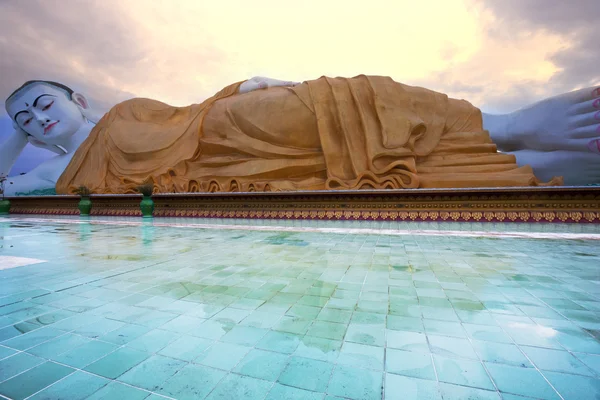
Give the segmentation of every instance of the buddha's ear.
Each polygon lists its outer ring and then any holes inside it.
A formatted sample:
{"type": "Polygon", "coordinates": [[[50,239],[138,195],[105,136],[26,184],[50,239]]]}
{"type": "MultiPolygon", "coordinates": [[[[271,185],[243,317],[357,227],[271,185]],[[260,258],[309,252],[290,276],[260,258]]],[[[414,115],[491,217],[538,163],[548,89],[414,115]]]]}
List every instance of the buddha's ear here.
{"type": "Polygon", "coordinates": [[[79,93],[73,93],[71,96],[73,102],[74,102],[81,108],[85,110],[89,109],[89,103],[85,96],[79,93]]]}
{"type": "Polygon", "coordinates": [[[97,123],[101,117],[101,115],[97,115],[95,111],[90,108],[90,105],[86,97],[79,93],[72,93],[72,101],[79,107],[82,114],[89,122],[97,123]]]}

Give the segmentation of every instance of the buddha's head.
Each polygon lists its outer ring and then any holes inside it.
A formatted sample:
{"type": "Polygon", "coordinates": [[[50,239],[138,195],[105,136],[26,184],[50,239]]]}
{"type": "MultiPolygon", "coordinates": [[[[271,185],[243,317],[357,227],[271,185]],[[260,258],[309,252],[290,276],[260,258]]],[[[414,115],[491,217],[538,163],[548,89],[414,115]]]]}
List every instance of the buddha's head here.
{"type": "Polygon", "coordinates": [[[5,103],[6,110],[13,121],[16,129],[20,129],[38,141],[49,144],[59,145],[77,132],[86,121],[85,113],[89,108],[88,102],[84,96],[75,92],[66,86],[59,83],[47,81],[28,81],[9,96],[5,103]]]}

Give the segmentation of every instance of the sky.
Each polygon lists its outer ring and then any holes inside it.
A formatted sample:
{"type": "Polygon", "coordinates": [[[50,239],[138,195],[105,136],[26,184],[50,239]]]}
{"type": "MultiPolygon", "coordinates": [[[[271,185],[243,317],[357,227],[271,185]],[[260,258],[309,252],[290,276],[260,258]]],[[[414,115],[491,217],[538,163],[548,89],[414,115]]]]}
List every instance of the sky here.
{"type": "MultiPolygon", "coordinates": [[[[600,4],[595,0],[436,0],[418,2],[411,0],[212,0],[0,0],[0,98],[4,99],[25,81],[35,79],[58,81],[85,95],[94,108],[102,112],[121,101],[134,97],[149,97],[177,106],[200,102],[230,83],[258,76],[300,81],[326,76],[385,75],[405,84],[421,86],[467,100],[486,112],[497,113],[510,112],[547,97],[598,84],[600,80],[600,4]]],[[[26,171],[55,154],[28,145],[10,175],[26,171]]],[[[0,144],[13,132],[12,123],[2,107],[0,111],[0,144]]]]}

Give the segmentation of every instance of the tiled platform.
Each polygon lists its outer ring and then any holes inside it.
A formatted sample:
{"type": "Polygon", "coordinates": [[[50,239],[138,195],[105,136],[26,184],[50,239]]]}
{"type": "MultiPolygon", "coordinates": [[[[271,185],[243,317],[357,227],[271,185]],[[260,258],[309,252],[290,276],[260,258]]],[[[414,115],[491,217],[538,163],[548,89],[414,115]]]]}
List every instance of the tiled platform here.
{"type": "Polygon", "coordinates": [[[0,218],[0,395],[8,398],[127,399],[452,399],[596,399],[600,394],[600,226],[425,223],[289,221],[240,221],[236,222],[211,219],[207,227],[201,221],[121,219],[37,218],[0,218]]]}

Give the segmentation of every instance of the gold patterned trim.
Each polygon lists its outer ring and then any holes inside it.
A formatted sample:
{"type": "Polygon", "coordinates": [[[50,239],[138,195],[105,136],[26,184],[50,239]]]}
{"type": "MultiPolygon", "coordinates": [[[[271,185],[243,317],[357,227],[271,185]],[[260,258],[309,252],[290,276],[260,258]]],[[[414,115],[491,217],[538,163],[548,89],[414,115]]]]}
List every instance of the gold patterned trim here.
{"type": "MultiPolygon", "coordinates": [[[[479,192],[474,190],[437,192],[425,191],[322,192],[256,193],[242,193],[158,195],[154,197],[156,217],[279,219],[352,220],[417,221],[523,222],[539,222],[600,223],[600,188],[571,189],[549,188],[528,193],[520,190],[491,192],[488,188],[479,192]]],[[[22,214],[78,215],[77,196],[41,196],[24,198],[16,197],[11,199],[12,204],[11,213],[22,214]]],[[[92,216],[141,216],[139,205],[142,196],[129,195],[113,196],[104,195],[92,197],[92,216]]]]}

